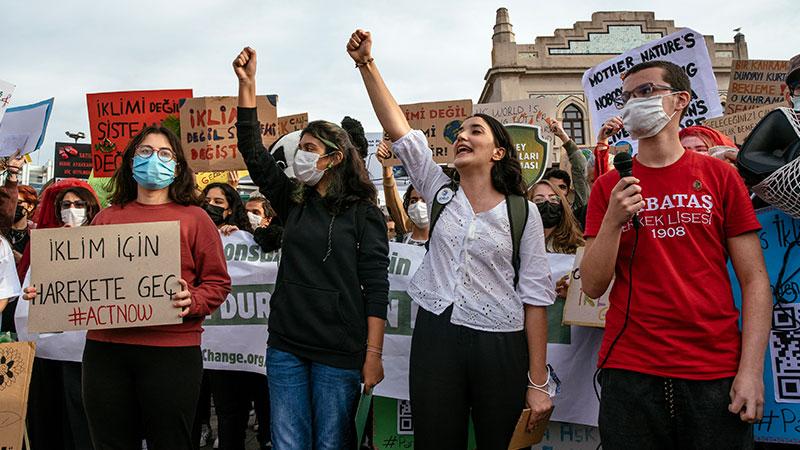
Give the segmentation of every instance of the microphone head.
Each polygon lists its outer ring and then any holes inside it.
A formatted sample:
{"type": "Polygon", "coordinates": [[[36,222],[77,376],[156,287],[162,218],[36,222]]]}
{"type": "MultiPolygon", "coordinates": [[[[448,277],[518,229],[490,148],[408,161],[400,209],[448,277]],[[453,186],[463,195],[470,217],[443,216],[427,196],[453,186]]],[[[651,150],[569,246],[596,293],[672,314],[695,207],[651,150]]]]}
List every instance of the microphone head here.
{"type": "Polygon", "coordinates": [[[620,152],[615,155],[613,162],[614,167],[619,173],[621,178],[624,177],[631,176],[632,174],[633,161],[629,153],[625,152],[620,152]]]}

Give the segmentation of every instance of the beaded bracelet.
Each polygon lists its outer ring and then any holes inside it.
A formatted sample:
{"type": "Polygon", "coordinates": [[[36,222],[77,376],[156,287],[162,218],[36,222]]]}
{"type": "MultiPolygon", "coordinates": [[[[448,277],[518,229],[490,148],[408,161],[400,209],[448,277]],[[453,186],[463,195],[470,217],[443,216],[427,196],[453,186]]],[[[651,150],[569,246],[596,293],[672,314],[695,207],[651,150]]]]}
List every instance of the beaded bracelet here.
{"type": "Polygon", "coordinates": [[[356,62],[355,64],[355,68],[360,68],[365,66],[374,61],[374,58],[370,57],[369,59],[365,61],[360,63],[356,62]]]}

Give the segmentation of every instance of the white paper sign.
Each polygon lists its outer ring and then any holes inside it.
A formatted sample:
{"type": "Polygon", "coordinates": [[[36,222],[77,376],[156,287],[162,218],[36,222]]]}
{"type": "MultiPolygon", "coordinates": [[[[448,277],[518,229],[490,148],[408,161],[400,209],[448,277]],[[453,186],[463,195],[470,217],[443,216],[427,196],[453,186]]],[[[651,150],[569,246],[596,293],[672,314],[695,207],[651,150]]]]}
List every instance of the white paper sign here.
{"type": "MultiPolygon", "coordinates": [[[[592,117],[594,135],[596,136],[604,122],[622,113],[614,104],[614,98],[622,92],[622,81],[620,75],[638,63],[655,60],[669,61],[683,68],[690,78],[692,89],[692,100],[681,123],[682,127],[702,124],[705,120],[723,115],[723,108],[720,102],[716,79],[703,35],[691,29],[685,28],[663,38],[655,40],[610,59],[586,71],[581,79],[587,99],[587,105],[592,117]]],[[[635,151],[638,143],[623,129],[609,139],[609,145],[630,143],[635,151]]]]}
{"type": "Polygon", "coordinates": [[[46,129],[53,106],[54,98],[49,99],[35,104],[8,108],[5,115],[0,123],[0,156],[9,156],[19,149],[24,154],[30,153],[40,148],[43,142],[46,129]],[[24,145],[20,148],[19,143],[24,141],[24,145]]]}
{"type": "Polygon", "coordinates": [[[15,85],[5,81],[0,80],[0,121],[1,121],[11,100],[12,95],[15,89],[15,85]]]}

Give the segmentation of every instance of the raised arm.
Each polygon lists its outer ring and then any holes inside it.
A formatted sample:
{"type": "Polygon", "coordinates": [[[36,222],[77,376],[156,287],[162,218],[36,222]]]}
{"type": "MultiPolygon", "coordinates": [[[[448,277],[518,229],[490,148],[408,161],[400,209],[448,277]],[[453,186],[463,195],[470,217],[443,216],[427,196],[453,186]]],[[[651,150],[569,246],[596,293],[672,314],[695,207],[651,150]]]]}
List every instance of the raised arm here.
{"type": "Polygon", "coordinates": [[[374,110],[378,119],[393,143],[408,133],[411,129],[403,112],[386,86],[382,77],[371,55],[372,38],[370,32],[359,29],[352,34],[347,44],[347,51],[359,69],[374,110]]]}
{"type": "Polygon", "coordinates": [[[404,235],[411,232],[411,222],[409,217],[403,207],[403,200],[400,195],[398,190],[396,181],[393,174],[393,170],[391,166],[383,165],[384,160],[390,157],[391,153],[385,141],[379,141],[378,148],[376,153],[378,160],[382,163],[383,179],[383,186],[385,197],[386,206],[390,216],[395,223],[395,229],[398,235],[404,235]]]}
{"type": "Polygon", "coordinates": [[[285,221],[291,204],[290,198],[294,185],[277,164],[269,152],[264,146],[261,137],[261,129],[257,118],[255,77],[257,57],[254,49],[246,47],[240,53],[233,62],[234,71],[238,79],[239,90],[237,120],[237,131],[238,149],[244,160],[252,180],[269,200],[279,217],[285,221]]]}

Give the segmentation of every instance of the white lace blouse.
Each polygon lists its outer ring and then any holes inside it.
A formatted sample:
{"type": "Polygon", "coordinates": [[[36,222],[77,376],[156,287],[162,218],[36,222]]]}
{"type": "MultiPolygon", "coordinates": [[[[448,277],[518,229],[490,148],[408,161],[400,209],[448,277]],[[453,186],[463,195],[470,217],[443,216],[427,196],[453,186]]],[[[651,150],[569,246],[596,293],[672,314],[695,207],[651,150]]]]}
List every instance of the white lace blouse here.
{"type": "MultiPolygon", "coordinates": [[[[458,190],[439,218],[431,237],[429,250],[410,284],[408,293],[423,309],[438,315],[453,303],[452,323],[483,331],[506,332],[523,330],[524,320],[524,304],[546,306],[553,303],[555,296],[545,249],[543,228],[537,207],[529,202],[529,215],[520,246],[520,264],[518,285],[516,291],[513,284],[512,241],[505,199],[489,211],[475,214],[463,191],[458,190]]],[[[432,205],[434,197],[442,186],[449,184],[450,180],[433,160],[426,137],[418,130],[412,130],[393,144],[393,150],[402,162],[414,186],[428,205],[432,205]]]]}

